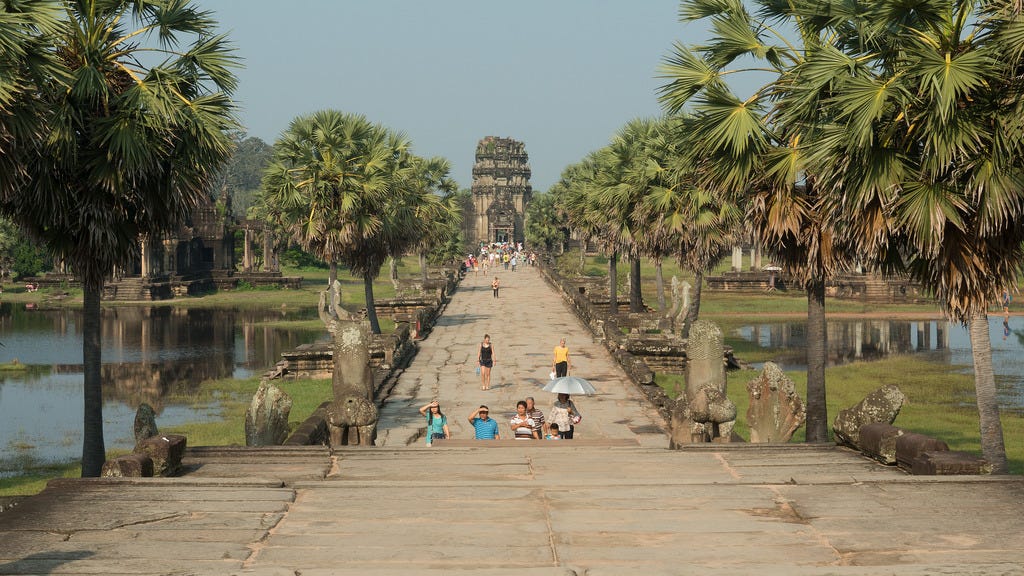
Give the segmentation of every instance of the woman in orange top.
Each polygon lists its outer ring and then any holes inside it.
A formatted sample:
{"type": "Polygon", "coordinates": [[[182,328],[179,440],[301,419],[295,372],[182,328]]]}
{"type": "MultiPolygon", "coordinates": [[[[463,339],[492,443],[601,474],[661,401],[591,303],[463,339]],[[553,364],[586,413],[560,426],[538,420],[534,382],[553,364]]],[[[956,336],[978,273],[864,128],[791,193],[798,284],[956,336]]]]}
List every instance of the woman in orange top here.
{"type": "Polygon", "coordinates": [[[554,355],[552,367],[557,378],[567,376],[570,367],[569,358],[569,350],[566,346],[566,341],[564,337],[560,341],[559,345],[554,348],[554,355]]]}

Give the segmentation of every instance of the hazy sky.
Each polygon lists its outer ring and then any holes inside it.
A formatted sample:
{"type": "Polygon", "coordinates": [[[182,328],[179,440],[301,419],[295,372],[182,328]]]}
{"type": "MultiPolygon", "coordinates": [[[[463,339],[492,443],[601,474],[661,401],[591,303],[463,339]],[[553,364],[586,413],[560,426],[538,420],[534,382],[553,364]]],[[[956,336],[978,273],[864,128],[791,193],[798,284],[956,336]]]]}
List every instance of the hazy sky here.
{"type": "Polygon", "coordinates": [[[700,25],[683,25],[677,20],[678,0],[290,0],[200,0],[199,5],[213,12],[238,49],[245,62],[236,96],[247,131],[271,144],[296,116],[327,108],[364,114],[371,120],[406,133],[419,156],[446,156],[452,164],[452,174],[463,188],[470,185],[476,142],[487,134],[523,140],[531,160],[533,189],[544,192],[556,181],[564,167],[607,143],[616,130],[632,118],[658,115],[656,70],[675,40],[691,41],[683,34],[702,34],[700,25]]]}

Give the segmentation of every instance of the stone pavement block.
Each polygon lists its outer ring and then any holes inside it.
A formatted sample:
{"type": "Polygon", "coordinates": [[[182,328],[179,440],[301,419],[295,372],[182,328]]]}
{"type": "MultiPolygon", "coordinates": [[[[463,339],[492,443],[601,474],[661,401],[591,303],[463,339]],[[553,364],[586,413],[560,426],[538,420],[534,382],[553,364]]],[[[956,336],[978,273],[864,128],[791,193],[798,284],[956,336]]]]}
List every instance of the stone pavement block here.
{"type": "MultiPolygon", "coordinates": [[[[406,573],[416,567],[445,564],[453,569],[500,568],[514,566],[542,566],[551,564],[553,557],[550,549],[529,543],[524,546],[516,545],[508,530],[502,528],[506,538],[496,540],[492,546],[470,546],[457,542],[444,542],[419,546],[403,546],[397,555],[394,545],[382,540],[378,545],[353,547],[335,546],[329,549],[315,549],[320,562],[351,567],[361,564],[376,566],[388,564],[397,572],[406,573]]],[[[315,551],[305,549],[279,548],[271,544],[260,551],[257,559],[258,563],[282,564],[287,563],[301,564],[315,551]]]]}

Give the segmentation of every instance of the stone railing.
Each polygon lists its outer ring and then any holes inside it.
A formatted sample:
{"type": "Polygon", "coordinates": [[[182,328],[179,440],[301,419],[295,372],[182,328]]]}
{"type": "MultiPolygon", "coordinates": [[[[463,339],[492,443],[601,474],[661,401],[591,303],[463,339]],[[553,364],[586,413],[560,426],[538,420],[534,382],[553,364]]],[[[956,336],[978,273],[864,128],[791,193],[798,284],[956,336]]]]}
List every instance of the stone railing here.
{"type": "MultiPolygon", "coordinates": [[[[373,335],[369,347],[370,362],[374,381],[374,397],[378,404],[390,394],[399,376],[418,351],[415,341],[428,332],[448,302],[447,296],[456,288],[461,277],[457,268],[445,270],[444,278],[434,279],[425,286],[432,293],[428,296],[399,298],[374,302],[378,315],[394,319],[397,323],[394,332],[389,334],[373,335]]],[[[320,342],[301,346],[290,352],[284,353],[285,377],[300,377],[329,378],[333,373],[333,346],[331,342],[320,342]]],[[[290,435],[285,445],[327,444],[328,440],[328,428],[326,422],[326,409],[330,402],[324,402],[290,435]]]]}

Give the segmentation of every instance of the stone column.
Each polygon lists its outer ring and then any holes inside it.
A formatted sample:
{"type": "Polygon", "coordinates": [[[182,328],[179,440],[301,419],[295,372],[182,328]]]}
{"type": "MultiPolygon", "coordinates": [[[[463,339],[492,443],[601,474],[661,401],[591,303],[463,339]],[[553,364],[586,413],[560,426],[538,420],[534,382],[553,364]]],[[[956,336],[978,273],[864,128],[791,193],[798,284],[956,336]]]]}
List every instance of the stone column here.
{"type": "Polygon", "coordinates": [[[140,242],[141,248],[141,274],[142,278],[147,278],[151,275],[150,254],[151,251],[148,239],[143,238],[140,242]]]}
{"type": "Polygon", "coordinates": [[[252,272],[253,266],[252,231],[247,227],[244,231],[244,242],[243,265],[243,271],[248,272],[252,272]]]}
{"type": "Polygon", "coordinates": [[[273,271],[272,266],[273,265],[272,258],[272,237],[270,229],[264,229],[263,236],[263,272],[269,272],[273,271]]]}
{"type": "Polygon", "coordinates": [[[737,272],[742,271],[742,265],[743,251],[742,247],[738,246],[734,246],[732,252],[732,265],[731,267],[732,271],[737,272]]]}
{"type": "Polygon", "coordinates": [[[750,269],[753,271],[759,271],[761,268],[761,250],[758,244],[754,244],[750,250],[750,256],[751,260],[750,269]]]}

